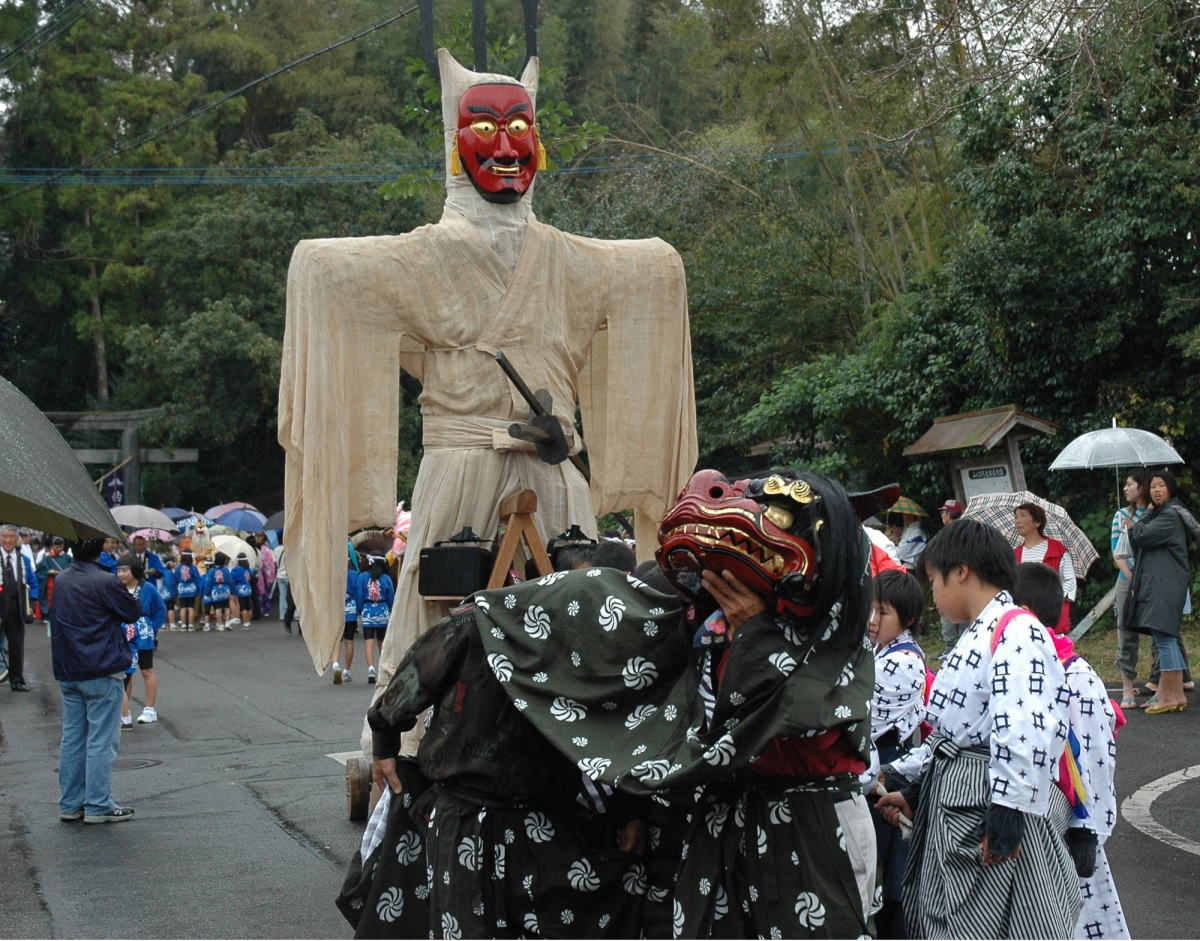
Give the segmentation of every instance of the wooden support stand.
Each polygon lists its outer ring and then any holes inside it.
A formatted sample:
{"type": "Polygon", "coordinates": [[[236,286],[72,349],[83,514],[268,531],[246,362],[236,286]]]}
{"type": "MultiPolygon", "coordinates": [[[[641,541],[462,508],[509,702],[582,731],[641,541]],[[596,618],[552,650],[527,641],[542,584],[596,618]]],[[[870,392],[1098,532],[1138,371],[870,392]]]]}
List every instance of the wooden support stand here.
{"type": "Polygon", "coordinates": [[[500,505],[500,516],[507,528],[497,554],[486,588],[491,589],[503,587],[520,543],[524,542],[539,574],[546,575],[553,571],[551,564],[533,520],[533,514],[537,509],[537,497],[534,491],[527,489],[504,498],[500,505]]]}

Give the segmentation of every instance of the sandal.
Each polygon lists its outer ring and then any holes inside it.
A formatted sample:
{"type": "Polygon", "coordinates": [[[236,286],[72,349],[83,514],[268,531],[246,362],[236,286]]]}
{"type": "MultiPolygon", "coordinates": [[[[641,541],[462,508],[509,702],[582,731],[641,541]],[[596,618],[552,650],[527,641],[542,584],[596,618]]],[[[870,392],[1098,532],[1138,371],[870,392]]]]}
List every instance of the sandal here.
{"type": "Polygon", "coordinates": [[[1159,703],[1156,697],[1152,697],[1141,704],[1140,708],[1145,709],[1159,705],[1159,703]]]}
{"type": "Polygon", "coordinates": [[[1145,711],[1149,714],[1161,714],[1173,712],[1181,712],[1185,711],[1187,707],[1187,703],[1172,705],[1165,705],[1157,702],[1152,706],[1148,706],[1145,711]]]}
{"type": "Polygon", "coordinates": [[[1130,696],[1124,697],[1120,700],[1120,706],[1122,710],[1133,709],[1139,708],[1138,707],[1136,696],[1130,696]]]}
{"type": "Polygon", "coordinates": [[[1153,696],[1157,691],[1157,684],[1152,684],[1148,682],[1139,691],[1141,695],[1153,696]]]}

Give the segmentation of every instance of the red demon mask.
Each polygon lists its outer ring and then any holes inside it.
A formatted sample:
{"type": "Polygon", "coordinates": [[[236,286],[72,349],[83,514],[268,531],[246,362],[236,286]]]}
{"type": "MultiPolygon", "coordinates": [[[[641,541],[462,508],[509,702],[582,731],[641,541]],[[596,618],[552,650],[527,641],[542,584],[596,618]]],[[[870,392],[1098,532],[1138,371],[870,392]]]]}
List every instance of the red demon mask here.
{"type": "Polygon", "coordinates": [[[812,612],[809,594],[817,579],[818,555],[814,545],[821,522],[821,498],[804,481],[776,475],[763,479],[731,481],[715,470],[702,470],[695,474],[660,525],[657,557],[660,567],[680,591],[694,600],[701,594],[701,570],[728,571],[751,590],[776,601],[775,610],[801,616],[812,612]]]}
{"type": "Polygon", "coordinates": [[[482,197],[490,202],[509,203],[520,199],[530,188],[538,168],[538,138],[531,99],[522,85],[497,83],[474,85],[463,94],[459,104],[457,147],[462,168],[482,197]]]}

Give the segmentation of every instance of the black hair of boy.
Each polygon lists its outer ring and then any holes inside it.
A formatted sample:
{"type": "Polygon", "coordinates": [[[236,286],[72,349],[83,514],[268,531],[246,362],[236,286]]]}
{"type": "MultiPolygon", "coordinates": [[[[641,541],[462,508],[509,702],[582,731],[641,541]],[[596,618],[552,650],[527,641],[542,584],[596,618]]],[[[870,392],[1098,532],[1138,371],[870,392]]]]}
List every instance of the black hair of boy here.
{"type": "Polygon", "coordinates": [[[1024,562],[1017,565],[1016,585],[1013,591],[1014,602],[1030,610],[1052,633],[1060,617],[1063,599],[1062,583],[1058,572],[1043,563],[1024,562]]]}
{"type": "Polygon", "coordinates": [[[895,610],[903,630],[910,630],[915,638],[920,632],[919,618],[925,602],[923,592],[916,578],[909,573],[897,570],[885,570],[873,579],[873,591],[875,603],[887,603],[895,610]]]}
{"type": "Polygon", "coordinates": [[[77,561],[94,561],[98,559],[103,550],[106,540],[93,538],[73,542],[71,545],[73,558],[77,561]]]}
{"type": "Polygon", "coordinates": [[[636,556],[624,543],[610,540],[606,540],[599,543],[591,554],[591,564],[598,567],[607,567],[616,569],[630,574],[637,565],[636,556]]]}
{"type": "Polygon", "coordinates": [[[937,572],[945,581],[959,565],[966,565],[986,585],[1011,592],[1016,582],[1016,563],[1013,551],[1006,539],[996,528],[973,519],[964,518],[953,522],[942,529],[928,542],[918,563],[930,573],[937,572]]]}

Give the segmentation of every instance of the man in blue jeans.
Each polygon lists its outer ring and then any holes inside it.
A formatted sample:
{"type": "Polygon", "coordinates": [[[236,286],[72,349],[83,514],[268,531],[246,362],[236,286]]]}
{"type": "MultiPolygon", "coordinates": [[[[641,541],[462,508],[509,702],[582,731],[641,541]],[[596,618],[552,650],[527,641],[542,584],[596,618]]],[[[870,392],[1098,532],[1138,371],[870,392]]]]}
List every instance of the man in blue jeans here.
{"type": "Polygon", "coordinates": [[[133,808],[120,807],[112,796],[112,767],[119,739],[124,674],[131,658],[128,642],[140,613],[139,603],[114,576],[98,563],[104,540],[85,540],[75,548],[73,564],[57,577],[53,609],[51,613],[53,672],[60,685],[63,708],[63,731],[60,752],[60,820],[95,824],[126,821],[134,814],[133,808]]]}

